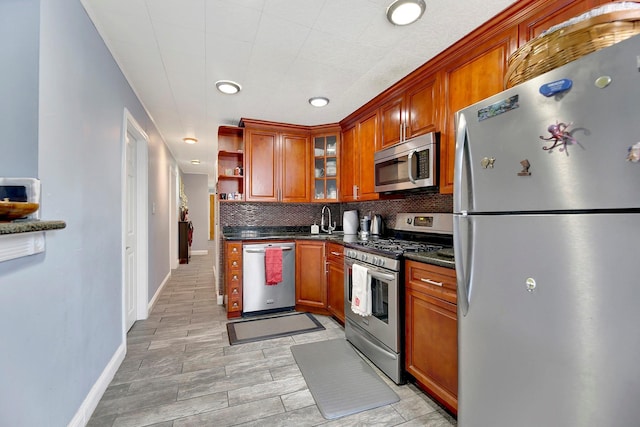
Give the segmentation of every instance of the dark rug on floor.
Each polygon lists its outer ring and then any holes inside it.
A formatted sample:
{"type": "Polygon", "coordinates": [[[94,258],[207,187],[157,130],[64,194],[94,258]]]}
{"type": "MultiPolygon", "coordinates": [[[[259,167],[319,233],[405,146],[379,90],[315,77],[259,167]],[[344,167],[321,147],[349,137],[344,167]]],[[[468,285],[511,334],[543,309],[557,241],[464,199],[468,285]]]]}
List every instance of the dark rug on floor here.
{"type": "Polygon", "coordinates": [[[399,401],[399,397],[357,353],[345,339],[336,339],[331,340],[291,346],[291,350],[312,395],[322,415],[327,419],[333,419],[390,404],[399,401]]]}
{"type": "Polygon", "coordinates": [[[246,320],[228,323],[227,328],[230,344],[232,345],[245,343],[310,332],[318,330],[325,330],[324,326],[310,313],[298,313],[294,314],[287,314],[265,318],[246,320]]]}

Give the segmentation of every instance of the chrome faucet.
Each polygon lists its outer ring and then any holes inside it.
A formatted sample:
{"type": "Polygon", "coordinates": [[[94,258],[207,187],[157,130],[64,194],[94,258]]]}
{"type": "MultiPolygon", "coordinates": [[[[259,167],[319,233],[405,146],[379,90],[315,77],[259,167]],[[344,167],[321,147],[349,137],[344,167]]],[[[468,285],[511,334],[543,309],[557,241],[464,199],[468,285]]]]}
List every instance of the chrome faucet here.
{"type": "Polygon", "coordinates": [[[322,231],[332,235],[332,231],[336,229],[336,222],[334,221],[332,226],[331,216],[331,212],[329,208],[325,205],[324,205],[321,212],[321,222],[320,226],[322,231]],[[326,228],[325,227],[325,210],[329,211],[328,212],[328,224],[326,228]]]}

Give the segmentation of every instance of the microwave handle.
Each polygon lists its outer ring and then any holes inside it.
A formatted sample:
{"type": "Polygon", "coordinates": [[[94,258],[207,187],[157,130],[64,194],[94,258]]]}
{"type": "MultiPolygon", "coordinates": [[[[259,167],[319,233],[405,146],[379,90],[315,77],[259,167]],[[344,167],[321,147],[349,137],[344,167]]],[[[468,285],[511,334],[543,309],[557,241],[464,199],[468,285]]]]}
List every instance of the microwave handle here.
{"type": "Polygon", "coordinates": [[[416,184],[415,178],[413,177],[412,172],[412,166],[413,158],[417,150],[413,150],[409,153],[408,158],[407,164],[408,170],[408,177],[411,182],[411,183],[416,184]]]}

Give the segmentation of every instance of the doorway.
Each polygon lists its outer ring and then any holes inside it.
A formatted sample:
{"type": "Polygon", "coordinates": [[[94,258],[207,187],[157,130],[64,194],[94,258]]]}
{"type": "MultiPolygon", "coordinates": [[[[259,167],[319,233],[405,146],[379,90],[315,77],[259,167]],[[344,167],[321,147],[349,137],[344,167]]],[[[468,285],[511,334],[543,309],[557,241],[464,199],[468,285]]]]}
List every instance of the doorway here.
{"type": "Polygon", "coordinates": [[[148,137],[141,127],[125,107],[122,138],[122,151],[123,155],[122,168],[122,214],[123,270],[122,275],[123,339],[136,320],[146,319],[148,315],[148,212],[147,204],[148,196],[148,137]]]}

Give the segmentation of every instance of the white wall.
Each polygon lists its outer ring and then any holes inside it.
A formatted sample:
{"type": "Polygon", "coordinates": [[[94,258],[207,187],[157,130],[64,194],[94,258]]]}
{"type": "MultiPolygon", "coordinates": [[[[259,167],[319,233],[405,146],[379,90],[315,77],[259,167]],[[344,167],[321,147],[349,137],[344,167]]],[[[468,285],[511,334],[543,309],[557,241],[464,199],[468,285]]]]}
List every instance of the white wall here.
{"type": "MultiPolygon", "coordinates": [[[[110,361],[122,346],[122,254],[121,227],[122,199],[121,190],[122,144],[121,140],[124,108],[128,109],[149,136],[149,204],[156,203],[156,214],[149,208],[149,299],[169,273],[168,208],[168,170],[174,161],[148,116],[126,81],[78,0],[44,0],[40,2],[39,74],[37,166],[42,186],[41,218],[65,220],[68,228],[46,233],[46,253],[0,263],[0,322],[3,326],[0,361],[0,424],[15,426],[65,426],[74,418],[110,361]]],[[[9,139],[6,149],[10,153],[22,153],[20,139],[9,139]]],[[[23,37],[14,35],[0,43],[23,43],[23,37]]],[[[29,164],[19,174],[30,176],[29,164]]],[[[24,0],[8,0],[9,6],[24,0]]],[[[19,66],[32,67],[27,61],[19,66]]]]}
{"type": "Polygon", "coordinates": [[[0,5],[0,65],[0,127],[2,135],[0,162],[0,177],[36,177],[38,161],[38,58],[39,36],[39,0],[1,0],[0,5]],[[9,143],[13,144],[11,151],[3,148],[9,143]]]}

